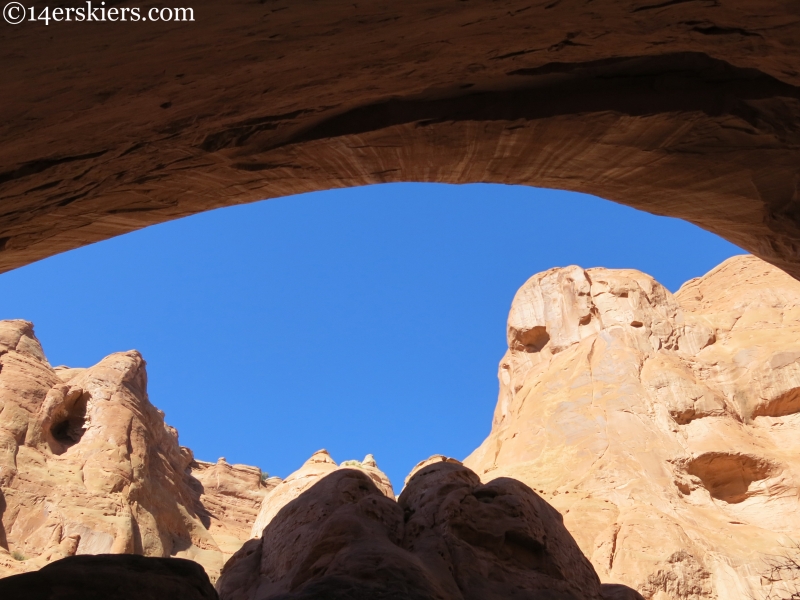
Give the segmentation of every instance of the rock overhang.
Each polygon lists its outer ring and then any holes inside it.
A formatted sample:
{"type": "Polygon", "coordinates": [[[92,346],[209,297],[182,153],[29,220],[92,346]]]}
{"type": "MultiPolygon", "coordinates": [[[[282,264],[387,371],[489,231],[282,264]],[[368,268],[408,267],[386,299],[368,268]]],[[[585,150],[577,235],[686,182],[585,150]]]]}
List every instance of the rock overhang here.
{"type": "Polygon", "coordinates": [[[536,5],[512,0],[499,4],[424,2],[317,5],[303,0],[282,6],[242,3],[219,5],[206,0],[194,3],[196,22],[112,27],[50,24],[47,44],[41,44],[42,28],[34,22],[6,30],[4,45],[14,57],[3,74],[7,116],[0,170],[0,270],[8,270],[51,255],[152,224],[223,206],[327,188],[396,181],[491,182],[552,187],[586,192],[658,214],[684,218],[722,236],[796,276],[800,274],[800,221],[797,208],[800,97],[797,67],[799,26],[784,3],[741,0],[733,4],[649,3],[645,0],[615,0],[591,8],[563,2],[536,5]]]}

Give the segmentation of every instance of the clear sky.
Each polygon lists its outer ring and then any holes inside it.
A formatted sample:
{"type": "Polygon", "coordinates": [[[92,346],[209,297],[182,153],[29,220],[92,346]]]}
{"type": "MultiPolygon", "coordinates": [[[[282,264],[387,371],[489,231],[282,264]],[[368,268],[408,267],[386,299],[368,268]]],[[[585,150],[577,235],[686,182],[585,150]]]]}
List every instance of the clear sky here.
{"type": "Polygon", "coordinates": [[[181,443],[193,449],[197,458],[252,464],[277,476],[287,476],[319,448],[328,448],[335,460],[360,459],[371,452],[399,491],[406,473],[419,461],[436,452],[463,459],[488,435],[497,395],[496,367],[505,350],[505,320],[514,293],[532,274],[557,266],[635,268],[649,273],[674,292],[686,279],[701,275],[741,249],[686,222],[654,216],[587,195],[532,188],[492,185],[392,184],[315,193],[223,209],[149,228],[41,261],[0,276],[0,318],[30,319],[52,365],[90,366],[114,351],[139,349],[148,363],[150,401],[166,412],[166,421],[179,429],[181,443]]]}

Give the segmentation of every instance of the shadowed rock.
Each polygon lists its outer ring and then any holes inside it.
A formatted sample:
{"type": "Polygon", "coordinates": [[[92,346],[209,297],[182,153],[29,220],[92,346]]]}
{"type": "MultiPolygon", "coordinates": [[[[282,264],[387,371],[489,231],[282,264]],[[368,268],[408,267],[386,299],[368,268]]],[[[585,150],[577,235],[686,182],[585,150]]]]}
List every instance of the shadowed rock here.
{"type": "Polygon", "coordinates": [[[395,498],[392,486],[386,475],[378,468],[373,456],[369,454],[364,461],[352,460],[337,464],[325,449],[316,452],[296,471],[279,483],[264,496],[260,509],[251,530],[251,537],[260,537],[264,529],[286,505],[310,488],[322,478],[342,468],[357,469],[365,473],[384,495],[394,500],[395,498]]]}
{"type": "Polygon", "coordinates": [[[455,2],[451,0],[372,0],[229,2],[194,0],[193,22],[31,23],[3,27],[3,116],[0,156],[0,272],[121,233],[217,207],[316,190],[394,181],[488,182],[542,186],[590,193],[644,210],[689,220],[800,276],[800,178],[800,23],[793,0],[662,1],[654,0],[455,2]]]}
{"type": "Polygon", "coordinates": [[[265,529],[261,538],[249,541],[227,563],[217,585],[222,600],[309,600],[313,598],[360,600],[503,600],[514,599],[591,600],[625,595],[605,596],[596,573],[562,524],[561,516],[526,485],[511,479],[498,479],[485,486],[471,470],[457,463],[442,461],[420,469],[412,478],[396,503],[377,488],[368,474],[356,469],[340,469],[327,475],[281,509],[265,529]]]}
{"type": "Polygon", "coordinates": [[[204,600],[217,600],[218,596],[202,567],[194,561],[171,558],[153,558],[131,555],[85,555],[65,558],[52,563],[37,571],[0,579],[0,598],[11,600],[204,600]]]}

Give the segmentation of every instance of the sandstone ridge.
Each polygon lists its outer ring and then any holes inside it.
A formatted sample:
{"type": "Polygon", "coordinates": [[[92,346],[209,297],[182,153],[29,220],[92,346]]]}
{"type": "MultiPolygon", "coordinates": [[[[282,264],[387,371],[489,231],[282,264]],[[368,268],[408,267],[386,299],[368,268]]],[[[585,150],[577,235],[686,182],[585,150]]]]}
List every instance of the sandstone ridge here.
{"type": "Polygon", "coordinates": [[[164,423],[163,415],[147,398],[145,362],[137,351],[112,354],[93,367],[83,369],[51,368],[29,322],[0,320],[0,531],[0,576],[32,570],[63,557],[86,554],[138,554],[155,557],[183,557],[198,561],[214,580],[226,559],[246,541],[264,496],[278,481],[262,482],[259,468],[229,464],[222,459],[214,464],[195,460],[190,450],[178,444],[177,431],[164,423]]]}
{"type": "Polygon", "coordinates": [[[326,473],[314,478],[314,483],[280,508],[258,538],[249,541],[227,563],[217,585],[221,600],[273,600],[381,598],[387,600],[498,600],[536,598],[571,600],[635,600],[642,597],[623,585],[602,585],[591,565],[563,525],[560,514],[520,481],[502,478],[483,485],[474,473],[454,460],[436,456],[414,474],[396,502],[370,470],[345,466],[337,469],[322,456],[300,470],[305,473],[327,463],[326,473]]]}
{"type": "Polygon", "coordinates": [[[366,456],[364,461],[349,460],[337,465],[327,451],[323,449],[313,454],[301,468],[276,485],[263,499],[259,512],[252,526],[251,537],[259,537],[264,529],[275,517],[284,506],[299,496],[322,478],[341,469],[358,469],[365,473],[383,494],[394,501],[395,497],[391,483],[386,475],[378,469],[375,459],[371,454],[366,456]]]}
{"type": "Polygon", "coordinates": [[[766,592],[761,578],[767,557],[782,554],[790,541],[800,539],[798,492],[800,468],[800,282],[751,255],[730,258],[703,277],[689,281],[674,295],[646,274],[631,270],[560,268],[535,275],[516,293],[508,319],[508,350],[499,367],[500,392],[490,437],[464,462],[486,481],[511,477],[531,485],[563,514],[565,523],[604,581],[620,581],[638,590],[647,600],[679,600],[761,598],[766,592]]]}
{"type": "MultiPolygon", "coordinates": [[[[674,295],[649,276],[633,270],[558,268],[533,276],[515,295],[507,323],[508,350],[499,367],[500,393],[490,435],[464,463],[438,454],[416,465],[398,499],[372,456],[338,464],[322,449],[285,480],[263,479],[257,467],[196,461],[147,398],[145,363],[137,352],[116,353],[88,369],[51,368],[27,321],[0,321],[0,576],[29,571],[74,555],[106,553],[189,558],[201,564],[217,584],[222,600],[283,600],[368,594],[389,598],[476,600],[543,594],[568,599],[724,600],[765,596],[766,558],[780,554],[800,536],[797,483],[800,479],[800,282],[753,256],[740,256],[687,283],[674,295]]],[[[108,568],[128,569],[124,556],[108,568]]]]}

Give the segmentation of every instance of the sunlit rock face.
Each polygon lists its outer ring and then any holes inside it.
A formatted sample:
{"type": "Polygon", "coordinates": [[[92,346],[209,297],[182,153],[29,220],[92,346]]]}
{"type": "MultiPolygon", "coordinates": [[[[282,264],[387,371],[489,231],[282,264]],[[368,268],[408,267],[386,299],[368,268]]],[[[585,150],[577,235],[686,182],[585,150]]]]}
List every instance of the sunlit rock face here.
{"type": "Polygon", "coordinates": [[[674,295],[646,274],[630,270],[560,268],[533,276],[515,295],[508,321],[508,350],[499,367],[500,392],[490,437],[464,462],[486,482],[503,477],[517,478],[538,491],[563,514],[566,525],[603,580],[626,583],[650,600],[726,599],[760,597],[765,557],[781,553],[789,540],[800,538],[798,487],[800,469],[800,282],[751,255],[731,258],[701,278],[689,281],[674,295]]]}
{"type": "Polygon", "coordinates": [[[177,432],[164,423],[163,415],[147,398],[145,362],[137,351],[112,354],[93,367],[83,369],[51,368],[29,322],[0,320],[0,576],[36,569],[56,559],[77,554],[138,554],[157,557],[177,556],[197,560],[214,580],[224,562],[247,539],[263,497],[275,482],[262,483],[259,468],[228,464],[222,459],[216,464],[196,462],[189,449],[179,446],[177,432]]]}
{"type": "Polygon", "coordinates": [[[261,470],[257,467],[238,464],[229,464],[222,457],[215,464],[197,460],[192,463],[188,484],[199,496],[195,506],[201,521],[211,534],[222,553],[223,563],[249,539],[251,530],[265,496],[280,483],[281,479],[277,477],[262,478],[261,470]]]}
{"type": "Polygon", "coordinates": [[[274,488],[264,497],[257,517],[252,527],[251,537],[260,537],[264,529],[275,517],[283,507],[314,485],[322,478],[340,469],[358,469],[365,473],[383,494],[390,499],[395,499],[392,485],[387,476],[379,469],[373,456],[368,454],[364,461],[352,460],[344,461],[339,465],[334,461],[327,451],[323,449],[316,452],[296,471],[290,475],[283,481],[277,480],[274,488]]]}
{"type": "MultiPolygon", "coordinates": [[[[319,452],[293,478],[312,482],[305,489],[279,508],[257,539],[250,540],[227,562],[217,585],[221,600],[380,599],[389,600],[493,600],[545,598],[563,600],[634,600],[641,597],[625,586],[604,586],[564,525],[558,512],[522,482],[502,478],[483,485],[477,475],[456,461],[437,456],[415,472],[396,502],[372,469],[344,465],[339,468],[319,452]]],[[[298,487],[282,484],[287,491],[298,487]]],[[[280,485],[271,494],[279,494],[280,485]]]]}

